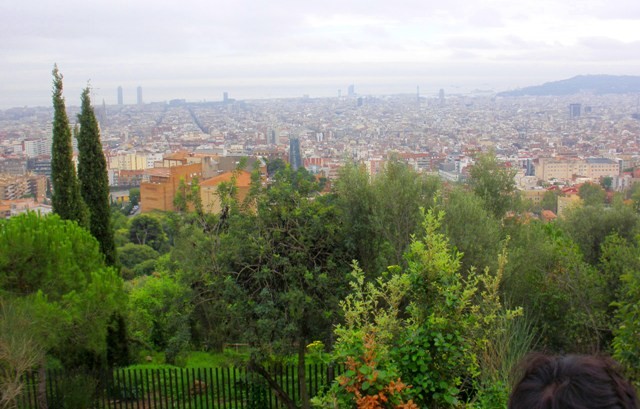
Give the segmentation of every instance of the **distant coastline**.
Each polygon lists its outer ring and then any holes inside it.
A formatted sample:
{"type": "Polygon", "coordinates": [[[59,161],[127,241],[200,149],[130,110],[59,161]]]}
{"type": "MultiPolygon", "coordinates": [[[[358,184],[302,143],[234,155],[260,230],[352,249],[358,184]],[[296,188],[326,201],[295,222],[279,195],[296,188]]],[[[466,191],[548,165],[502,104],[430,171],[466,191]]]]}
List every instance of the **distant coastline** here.
{"type": "Polygon", "coordinates": [[[541,85],[531,86],[515,90],[507,91],[498,93],[497,96],[505,97],[526,96],[555,96],[570,95],[585,92],[590,92],[596,94],[615,94],[636,93],[640,93],[640,76],[589,75],[580,75],[568,79],[545,83],[541,85]]]}

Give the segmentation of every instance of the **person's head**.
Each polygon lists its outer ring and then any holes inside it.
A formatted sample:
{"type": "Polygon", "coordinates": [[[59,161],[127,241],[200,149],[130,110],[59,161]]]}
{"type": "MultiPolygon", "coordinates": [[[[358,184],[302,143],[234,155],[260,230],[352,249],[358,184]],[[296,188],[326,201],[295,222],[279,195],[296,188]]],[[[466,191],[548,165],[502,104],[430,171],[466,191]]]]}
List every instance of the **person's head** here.
{"type": "Polygon", "coordinates": [[[634,387],[620,374],[616,362],[609,358],[583,355],[551,356],[536,353],[525,360],[522,370],[522,377],[513,390],[509,400],[508,409],[638,409],[638,400],[634,387]]]}

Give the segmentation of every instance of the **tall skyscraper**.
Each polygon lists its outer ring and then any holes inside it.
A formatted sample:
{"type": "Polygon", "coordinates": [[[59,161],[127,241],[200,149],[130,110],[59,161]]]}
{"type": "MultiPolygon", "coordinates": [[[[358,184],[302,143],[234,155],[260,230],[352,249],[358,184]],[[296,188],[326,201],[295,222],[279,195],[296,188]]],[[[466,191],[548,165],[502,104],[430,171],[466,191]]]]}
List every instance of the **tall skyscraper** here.
{"type": "Polygon", "coordinates": [[[569,115],[570,119],[572,119],[577,118],[581,116],[581,104],[579,103],[573,103],[569,105],[569,115]]]}
{"type": "Polygon", "coordinates": [[[355,95],[355,88],[353,84],[352,84],[348,86],[348,96],[350,97],[354,97],[355,95]]]}
{"type": "Polygon", "coordinates": [[[276,131],[273,129],[268,129],[267,134],[267,138],[268,144],[273,145],[277,145],[276,131]]]}
{"type": "Polygon", "coordinates": [[[300,148],[300,143],[298,138],[291,138],[290,141],[289,162],[292,170],[296,171],[302,166],[302,162],[300,148]]]}
{"type": "Polygon", "coordinates": [[[117,97],[118,105],[123,105],[123,90],[122,86],[119,86],[117,90],[117,97]]]}
{"type": "Polygon", "coordinates": [[[142,88],[143,87],[139,86],[137,88],[137,104],[139,105],[143,105],[142,88]]]}
{"type": "Polygon", "coordinates": [[[223,92],[223,102],[226,103],[227,103],[229,98],[228,97],[228,92],[223,92]]]}

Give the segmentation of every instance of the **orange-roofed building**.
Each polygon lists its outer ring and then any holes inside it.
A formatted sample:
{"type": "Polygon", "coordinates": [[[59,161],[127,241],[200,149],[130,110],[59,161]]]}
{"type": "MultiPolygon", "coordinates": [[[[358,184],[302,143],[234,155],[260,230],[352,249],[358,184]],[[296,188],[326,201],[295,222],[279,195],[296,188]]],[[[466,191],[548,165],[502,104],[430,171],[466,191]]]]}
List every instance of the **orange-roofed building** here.
{"type": "MultiPolygon", "coordinates": [[[[231,183],[234,173],[235,172],[227,172],[200,182],[200,188],[203,210],[207,213],[219,213],[221,210],[221,205],[218,193],[218,186],[222,183],[231,183]]],[[[251,173],[243,170],[241,170],[236,174],[235,184],[237,188],[237,200],[241,203],[247,196],[249,192],[251,183],[251,173]]]]}
{"type": "Polygon", "coordinates": [[[541,219],[546,222],[549,222],[554,220],[558,217],[557,216],[553,211],[549,210],[543,210],[541,213],[541,219]]]}
{"type": "Polygon", "coordinates": [[[144,172],[149,181],[142,182],[140,186],[140,209],[142,213],[156,210],[163,211],[174,211],[173,201],[181,179],[184,179],[185,183],[190,184],[194,177],[200,178],[202,174],[202,163],[191,163],[193,164],[179,165],[169,167],[148,169],[144,172]]]}

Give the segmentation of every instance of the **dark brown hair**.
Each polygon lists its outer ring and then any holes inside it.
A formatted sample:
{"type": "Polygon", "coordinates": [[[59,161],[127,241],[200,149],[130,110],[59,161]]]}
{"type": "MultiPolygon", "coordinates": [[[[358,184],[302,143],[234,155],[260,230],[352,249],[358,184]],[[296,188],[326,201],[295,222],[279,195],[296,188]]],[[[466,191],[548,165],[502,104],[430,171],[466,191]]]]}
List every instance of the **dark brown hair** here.
{"type": "Polygon", "coordinates": [[[511,394],[508,405],[508,409],[638,409],[638,399],[634,388],[620,373],[617,363],[610,358],[595,356],[576,355],[558,356],[551,356],[540,354],[533,354],[524,361],[522,367],[522,378],[515,386],[511,394]]]}

